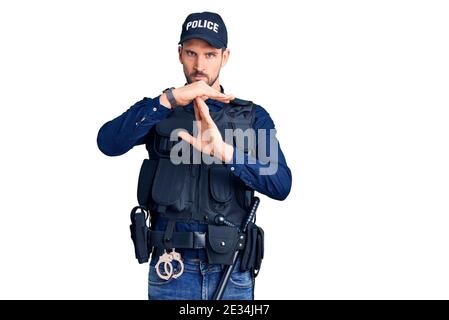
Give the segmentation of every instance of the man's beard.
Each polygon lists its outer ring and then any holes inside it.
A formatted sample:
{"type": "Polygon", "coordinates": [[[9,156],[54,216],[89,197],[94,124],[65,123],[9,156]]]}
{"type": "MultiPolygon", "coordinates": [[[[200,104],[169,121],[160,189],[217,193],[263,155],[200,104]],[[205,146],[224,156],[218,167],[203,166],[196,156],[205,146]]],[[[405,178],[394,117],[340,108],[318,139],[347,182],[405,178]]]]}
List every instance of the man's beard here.
{"type": "Polygon", "coordinates": [[[189,75],[185,74],[186,79],[189,84],[200,80],[194,80],[192,79],[196,76],[202,76],[206,78],[207,79],[206,83],[210,86],[212,87],[213,85],[217,80],[219,76],[219,71],[216,77],[212,80],[211,80],[209,76],[203,73],[199,72],[193,72],[193,73],[189,75]]]}

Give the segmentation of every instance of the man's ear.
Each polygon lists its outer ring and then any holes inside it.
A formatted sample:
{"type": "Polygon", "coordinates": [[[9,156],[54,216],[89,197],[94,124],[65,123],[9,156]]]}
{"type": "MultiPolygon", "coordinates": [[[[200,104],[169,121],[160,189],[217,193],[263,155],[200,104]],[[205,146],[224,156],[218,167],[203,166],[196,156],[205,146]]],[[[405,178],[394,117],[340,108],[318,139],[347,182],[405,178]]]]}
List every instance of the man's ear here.
{"type": "Polygon", "coordinates": [[[223,58],[222,57],[221,67],[224,67],[226,64],[229,58],[230,54],[230,51],[227,47],[223,52],[222,54],[223,58]]]}
{"type": "Polygon", "coordinates": [[[182,58],[181,60],[182,54],[182,46],[178,46],[178,54],[180,63],[182,64],[182,58]]]}

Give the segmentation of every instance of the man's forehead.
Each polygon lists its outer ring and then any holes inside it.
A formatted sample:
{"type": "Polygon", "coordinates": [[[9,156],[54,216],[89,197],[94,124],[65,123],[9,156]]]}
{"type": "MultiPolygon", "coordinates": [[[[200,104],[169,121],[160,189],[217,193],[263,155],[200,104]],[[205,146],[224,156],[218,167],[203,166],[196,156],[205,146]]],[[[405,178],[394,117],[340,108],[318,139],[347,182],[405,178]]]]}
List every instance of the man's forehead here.
{"type": "Polygon", "coordinates": [[[201,39],[189,39],[191,40],[187,40],[181,45],[186,49],[191,50],[195,50],[214,51],[220,51],[221,49],[216,48],[211,45],[206,41],[201,39]]]}

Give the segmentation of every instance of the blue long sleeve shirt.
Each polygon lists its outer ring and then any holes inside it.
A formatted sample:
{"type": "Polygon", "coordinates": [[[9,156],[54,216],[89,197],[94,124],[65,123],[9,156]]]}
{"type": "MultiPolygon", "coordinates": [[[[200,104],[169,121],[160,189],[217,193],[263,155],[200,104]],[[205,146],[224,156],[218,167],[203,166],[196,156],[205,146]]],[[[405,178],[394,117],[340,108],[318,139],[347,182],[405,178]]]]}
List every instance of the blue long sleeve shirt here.
{"type": "MultiPolygon", "coordinates": [[[[256,105],[253,129],[265,129],[267,137],[265,149],[268,156],[270,150],[270,144],[276,141],[278,158],[274,160],[267,156],[262,159],[257,156],[258,151],[254,157],[235,148],[233,160],[226,165],[233,174],[237,176],[248,186],[258,192],[264,194],[273,199],[284,200],[290,192],[292,180],[291,172],[278,142],[273,134],[275,126],[268,112],[260,106],[256,105]],[[261,175],[260,170],[274,164],[276,160],[277,169],[274,174],[266,175],[261,175]],[[244,161],[235,161],[243,157],[244,161]],[[270,131],[272,135],[270,140],[270,131]]],[[[136,103],[121,115],[103,125],[98,132],[97,141],[98,147],[106,156],[119,156],[129,151],[135,146],[144,144],[146,136],[151,128],[170,114],[171,110],[160,104],[159,96],[152,99],[146,97],[136,103]]],[[[176,223],[176,231],[206,231],[206,225],[198,224],[176,223]]],[[[209,98],[206,103],[212,112],[217,111],[223,107],[223,103],[209,98]]],[[[160,220],[157,225],[151,227],[157,230],[164,230],[167,221],[160,220]]],[[[256,133],[256,149],[260,148],[258,135],[256,133]]],[[[193,109],[193,101],[183,108],[193,109]]]]}

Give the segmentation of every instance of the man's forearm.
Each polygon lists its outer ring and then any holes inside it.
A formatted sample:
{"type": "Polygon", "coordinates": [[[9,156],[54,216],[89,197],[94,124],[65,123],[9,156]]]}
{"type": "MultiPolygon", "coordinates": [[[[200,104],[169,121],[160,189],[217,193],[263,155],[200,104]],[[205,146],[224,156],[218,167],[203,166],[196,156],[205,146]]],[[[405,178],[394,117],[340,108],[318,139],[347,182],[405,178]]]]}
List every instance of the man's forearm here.
{"type": "Polygon", "coordinates": [[[159,97],[153,99],[145,98],[135,104],[120,116],[104,124],[99,130],[97,138],[97,144],[100,150],[105,154],[109,156],[117,156],[125,153],[135,146],[144,143],[143,139],[152,127],[166,117],[169,113],[170,109],[165,106],[160,104],[159,97]]]}
{"type": "Polygon", "coordinates": [[[234,149],[232,161],[227,162],[227,167],[249,187],[274,199],[280,200],[284,200],[290,192],[292,183],[292,175],[278,141],[276,137],[274,123],[266,110],[259,106],[256,106],[256,118],[253,127],[257,134],[256,135],[257,152],[253,154],[249,155],[235,147],[234,149]],[[264,130],[260,132],[265,137],[264,141],[259,139],[259,130],[264,130]]]}
{"type": "Polygon", "coordinates": [[[291,172],[285,160],[284,156],[279,147],[279,158],[274,162],[264,162],[252,157],[238,149],[234,147],[234,152],[232,161],[228,162],[227,166],[232,173],[237,176],[249,187],[276,200],[284,200],[289,194],[291,189],[292,179],[291,172]],[[271,174],[260,174],[266,169],[275,164],[276,168],[271,174]],[[243,164],[238,158],[243,158],[243,164]]]}

